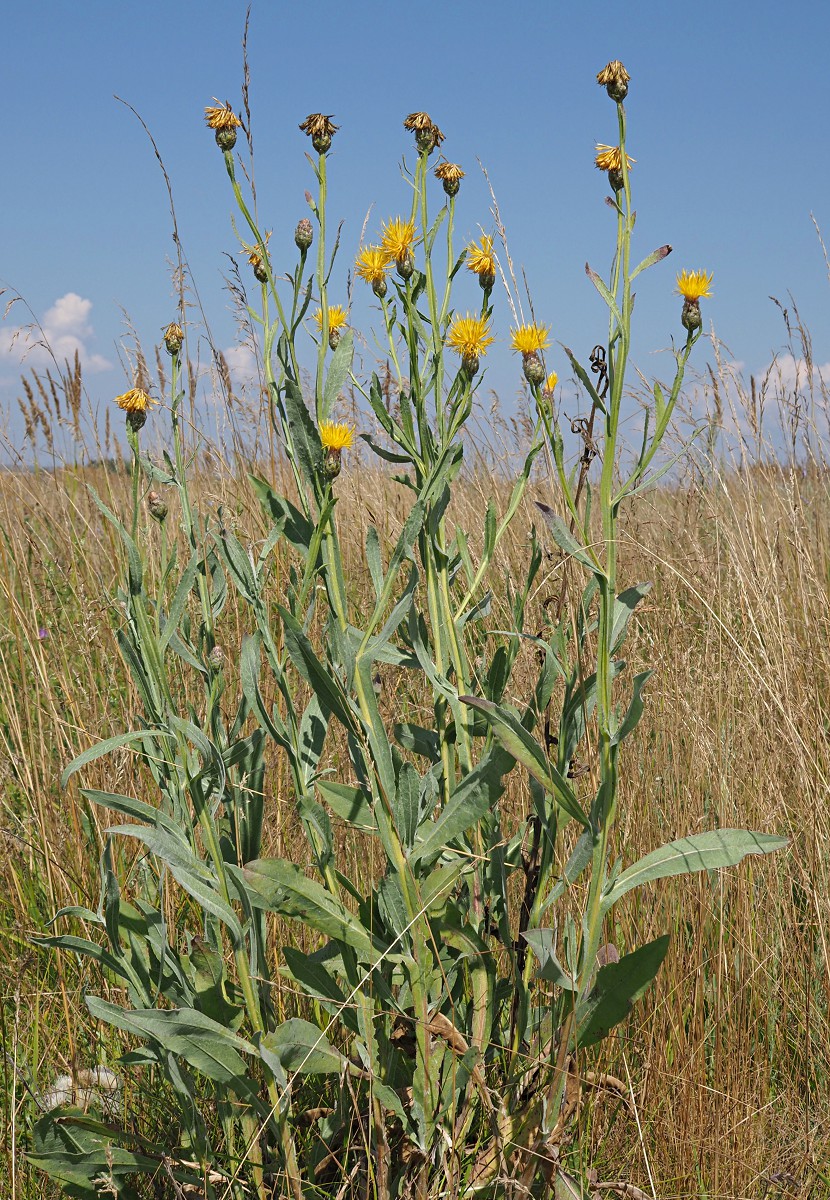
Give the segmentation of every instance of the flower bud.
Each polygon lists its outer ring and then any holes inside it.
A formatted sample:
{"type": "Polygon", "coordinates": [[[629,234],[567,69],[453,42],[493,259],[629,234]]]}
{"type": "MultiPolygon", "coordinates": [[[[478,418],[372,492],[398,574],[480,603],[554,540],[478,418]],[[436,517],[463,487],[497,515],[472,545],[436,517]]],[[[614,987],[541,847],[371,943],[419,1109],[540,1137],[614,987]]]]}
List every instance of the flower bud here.
{"type": "Polygon", "coordinates": [[[297,224],[294,237],[295,243],[300,250],[308,250],[312,244],[313,240],[313,227],[309,218],[302,218],[297,224]]]}
{"type": "Polygon", "coordinates": [[[700,328],[702,324],[699,302],[698,300],[686,298],[684,302],[681,317],[681,322],[684,328],[689,332],[694,332],[700,328]]]}
{"type": "Polygon", "coordinates": [[[147,496],[147,504],[149,512],[152,518],[160,524],[166,519],[168,512],[168,505],[160,495],[152,489],[147,496]]]}
{"type": "Polygon", "coordinates": [[[531,352],[523,355],[523,372],[526,379],[531,385],[536,386],[540,385],[546,380],[546,374],[544,366],[539,356],[536,352],[531,352]]]}
{"type": "Polygon", "coordinates": [[[387,283],[385,277],[380,277],[372,281],[372,288],[373,292],[378,298],[382,299],[387,294],[387,283]]]}
{"type": "Polygon", "coordinates": [[[414,271],[414,259],[411,252],[407,251],[396,259],[396,269],[397,273],[402,280],[406,281],[410,279],[414,271]]]}
{"type": "Polygon", "coordinates": [[[334,448],[327,448],[325,452],[323,463],[323,472],[324,476],[327,480],[332,481],[338,477],[341,472],[342,467],[341,458],[341,450],[334,448]]]}
{"type": "Polygon", "coordinates": [[[213,669],[220,670],[225,666],[226,656],[222,647],[215,644],[208,654],[208,663],[213,669]]]}

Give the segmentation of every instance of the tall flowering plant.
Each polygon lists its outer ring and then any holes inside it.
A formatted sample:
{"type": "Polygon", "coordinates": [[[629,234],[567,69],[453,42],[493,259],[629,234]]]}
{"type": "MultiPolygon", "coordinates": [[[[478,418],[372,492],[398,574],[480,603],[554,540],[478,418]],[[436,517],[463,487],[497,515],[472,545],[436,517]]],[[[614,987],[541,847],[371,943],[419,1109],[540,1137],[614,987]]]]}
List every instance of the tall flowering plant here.
{"type": "Polygon", "coordinates": [[[633,217],[623,101],[630,78],[613,62],[598,76],[617,105],[619,146],[600,149],[596,165],[609,175],[618,246],[609,282],[588,271],[609,312],[608,344],[595,350],[597,384],[569,350],[570,365],[592,401],[585,452],[570,469],[545,354],[552,345],[548,326],[521,323],[510,334],[537,412],[528,453],[502,513],[489,501],[477,557],[449,509],[464,454],[463,432],[495,333],[496,254],[489,236],[457,251],[455,219],[463,169],[434,155],[446,139],[426,112],[407,116],[416,154],[410,210],[387,221],[357,256],[354,273],[377,297],[396,403],[387,404],[379,379],[355,376],[349,311],[328,299],[335,258],[327,236],[328,155],[338,128],[329,115],[311,114],[300,127],[312,142],[316,194],[294,234],[299,257],[292,273],[279,275],[237,175],[235,144],[242,121],[227,104],[206,110],[250,241],[244,245],[257,287],[248,310],[258,330],[272,421],[286,455],[291,496],[259,476],[250,481],[268,524],[262,545],[245,545],[230,528],[193,508],[180,417],[184,333],[170,325],[172,453],[163,471],[140,452],[139,436],[150,398],[138,388],[122,395],[133,456],[134,505],[128,527],[95,497],[121,536],[126,556],[121,644],[141,708],[135,727],[84,752],[67,769],[66,778],[117,747],[134,747],[151,786],[140,798],[85,788],[87,800],[129,820],[108,830],[100,908],[64,911],[98,935],[56,934],[41,941],[91,957],[119,987],[117,1002],[89,996],[90,1015],[135,1039],[123,1061],[158,1082],[169,1117],[163,1131],[64,1108],[46,1114],[36,1125],[34,1160],[76,1195],[133,1194],[141,1176],[168,1181],[172,1194],[243,1197],[516,1193],[579,1184],[561,1153],[591,1071],[586,1051],[621,1021],[657,973],[668,939],[622,949],[602,942],[607,914],[629,890],[664,876],[723,866],[783,845],[781,838],[727,830],[681,839],[624,868],[613,856],[620,749],[641,718],[646,671],[624,691],[620,646],[647,584],[618,589],[618,523],[620,507],[660,476],[657,459],[701,324],[699,307],[712,279],[699,271],[679,276],[686,338],[668,397],[656,384],[639,457],[627,478],[618,475],[617,454],[635,277],[667,256],[666,246],[630,269],[633,217]],[[351,380],[384,435],[363,437],[409,495],[408,516],[389,546],[371,523],[364,547],[373,600],[356,610],[341,549],[336,493],[356,432],[337,418],[337,398],[351,380]],[[543,556],[534,533],[522,582],[511,590],[509,628],[493,629],[487,580],[543,450],[550,460],[553,495],[536,509],[550,535],[587,582],[540,636],[526,631],[528,604],[543,556]],[[275,760],[290,782],[291,802],[308,847],[302,862],[271,856],[264,845],[266,775],[275,760]],[[390,665],[429,699],[426,723],[383,718],[378,693],[390,665]],[[147,496],[159,549],[139,518],[141,483],[166,488],[180,513],[184,557],[167,543],[168,505],[154,490],[147,496]],[[150,863],[143,886],[124,884],[114,846],[127,838],[142,845],[150,863]],[[521,705],[508,702],[521,647],[531,641],[539,667],[521,705]],[[502,806],[506,781],[515,770],[528,780],[529,805],[517,826],[502,806]],[[456,312],[453,286],[464,263],[482,287],[479,311],[456,312]],[[222,616],[232,587],[248,619],[240,644],[222,616]],[[314,301],[312,371],[305,387],[307,313],[314,301]],[[197,701],[181,704],[181,673],[196,684],[197,701]],[[149,555],[159,554],[157,594],[149,593],[149,555]],[[572,765],[578,751],[594,762],[578,779],[572,765]],[[308,953],[291,945],[291,927],[303,928],[308,953]],[[172,890],[181,924],[168,923],[172,890]],[[592,454],[599,455],[599,480],[589,479],[592,454]]]}

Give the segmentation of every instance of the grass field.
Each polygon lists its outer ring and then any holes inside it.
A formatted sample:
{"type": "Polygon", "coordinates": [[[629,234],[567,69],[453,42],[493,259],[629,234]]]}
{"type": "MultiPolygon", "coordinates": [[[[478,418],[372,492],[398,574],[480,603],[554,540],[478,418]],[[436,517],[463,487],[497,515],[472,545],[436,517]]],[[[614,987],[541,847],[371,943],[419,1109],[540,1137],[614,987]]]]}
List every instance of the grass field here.
{"type": "MultiPolygon", "coordinates": [[[[634,1015],[596,1052],[594,1066],[622,1083],[590,1094],[575,1136],[602,1179],[624,1180],[660,1197],[830,1196],[830,956],[830,810],[828,806],[830,658],[830,476],[818,451],[771,456],[750,425],[736,457],[719,458],[719,440],[681,467],[680,481],[639,498],[625,515],[620,552],[622,584],[653,579],[655,587],[635,618],[626,654],[629,672],[653,666],[644,718],[624,762],[617,850],[626,863],[673,837],[735,825],[787,835],[787,851],[716,874],[666,881],[620,905],[610,937],[621,946],[671,932],[670,955],[634,1015]]],[[[84,988],[101,989],[86,965],[29,944],[62,905],[97,906],[103,817],[58,780],[67,762],[93,742],[129,726],[136,704],[114,640],[120,614],[112,602],[120,569],[120,548],[86,491],[90,482],[116,512],[129,507],[129,473],[115,456],[112,468],[56,466],[0,473],[0,935],[5,952],[0,991],[3,1067],[0,1196],[18,1200],[55,1195],[24,1159],[36,1100],[59,1077],[116,1060],[118,1045],[92,1022],[83,1002],[84,988]]],[[[407,494],[379,470],[352,461],[339,480],[337,509],[355,611],[371,605],[362,549],[370,519],[390,546],[406,514],[407,494]]],[[[265,531],[239,455],[205,455],[191,482],[195,506],[223,513],[244,543],[261,541],[265,531]]],[[[473,554],[487,497],[506,505],[510,481],[468,448],[469,471],[456,488],[449,519],[469,532],[473,554]]],[[[522,576],[535,498],[556,505],[555,490],[540,470],[494,565],[493,625],[506,604],[507,581],[522,576]]],[[[273,750],[268,759],[264,853],[304,853],[284,768],[273,750]]],[[[526,628],[543,632],[567,566],[551,542],[531,600],[526,628]]],[[[382,668],[380,707],[389,723],[430,703],[399,668],[382,668]]],[[[86,769],[85,785],[124,793],[143,786],[130,753],[122,751],[86,769]]],[[[232,599],[217,634],[233,671],[246,617],[232,599]]],[[[154,1104],[137,1075],[125,1085],[124,1104],[148,1112],[154,1104]]],[[[370,888],[372,857],[354,843],[342,851],[370,888]]],[[[518,815],[526,802],[526,782],[514,772],[506,802],[518,815]]],[[[511,680],[511,702],[531,676],[532,650],[511,680]]],[[[279,550],[271,585],[277,598],[287,565],[279,550]]],[[[577,765],[587,788],[595,767],[589,751],[577,765]]],[[[141,855],[122,851],[128,875],[141,872],[141,855]]],[[[260,474],[279,469],[260,455],[260,474]]]]}

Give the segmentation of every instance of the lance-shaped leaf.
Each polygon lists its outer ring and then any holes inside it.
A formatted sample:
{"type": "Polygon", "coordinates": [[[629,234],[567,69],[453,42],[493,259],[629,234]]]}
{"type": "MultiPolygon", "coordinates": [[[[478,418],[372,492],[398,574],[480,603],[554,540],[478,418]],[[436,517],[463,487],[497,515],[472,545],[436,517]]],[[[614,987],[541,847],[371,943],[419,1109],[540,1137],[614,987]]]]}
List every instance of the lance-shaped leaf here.
{"type": "Polygon", "coordinates": [[[459,700],[480,712],[490,725],[495,736],[504,749],[526,769],[548,793],[554,796],[561,807],[572,817],[588,828],[590,823],[568,781],[547,759],[537,742],[512,712],[488,701],[469,696],[461,696],[459,700]]]}
{"type": "Polygon", "coordinates": [[[322,446],[318,430],[311,417],[300,389],[292,379],[285,379],[285,409],[293,438],[295,451],[298,462],[306,481],[315,491],[319,488],[320,468],[322,461],[322,446]]]}
{"type": "Polygon", "coordinates": [[[554,930],[547,928],[539,928],[526,931],[521,935],[531,948],[538,959],[540,963],[538,978],[552,982],[565,990],[571,991],[575,990],[575,983],[571,977],[560,964],[555,953],[555,935],[554,930]]]}
{"type": "Polygon", "coordinates": [[[665,935],[599,969],[594,985],[588,997],[576,1007],[577,1046],[588,1046],[603,1039],[609,1031],[627,1017],[637,999],[641,997],[656,975],[668,950],[669,936],[665,935]]]}
{"type": "Polygon", "coordinates": [[[333,406],[344,386],[351,370],[354,348],[354,332],[348,328],[342,335],[334,351],[326,377],[324,387],[322,413],[323,418],[327,419],[333,406]]]}
{"type": "Polygon", "coordinates": [[[339,900],[316,881],[309,878],[294,864],[282,859],[259,859],[247,864],[242,873],[249,897],[253,906],[296,918],[326,936],[351,946],[362,959],[374,963],[381,957],[383,950],[355,916],[339,900]]]}
{"type": "Polygon", "coordinates": [[[433,823],[425,822],[419,830],[420,837],[410,855],[410,862],[427,861],[439,854],[494,806],[503,791],[502,776],[505,769],[505,762],[491,752],[459,782],[437,820],[433,823]]]}
{"type": "Polygon", "coordinates": [[[257,1090],[248,1076],[242,1053],[253,1055],[257,1052],[252,1045],[217,1022],[196,1010],[186,1008],[133,1010],[109,1003],[97,997],[89,996],[85,999],[91,1015],[96,1019],[144,1039],[155,1041],[171,1053],[184,1059],[201,1074],[231,1087],[241,1095],[255,1095],[257,1090]]]}
{"type": "Polygon", "coordinates": [[[673,248],[670,244],[665,244],[654,251],[638,264],[631,274],[630,278],[632,282],[638,274],[654,265],[665,258],[672,252],[673,248]]]}
{"type": "Polygon", "coordinates": [[[585,271],[608,307],[618,327],[622,329],[622,318],[615,298],[601,277],[590,266],[586,261],[585,266],[585,271]]]}
{"type": "Polygon", "coordinates": [[[536,506],[543,518],[548,529],[557,545],[567,554],[575,559],[599,577],[605,577],[596,562],[578,542],[562,518],[550,506],[539,501],[535,501],[536,506]]]}
{"type": "Polygon", "coordinates": [[[610,891],[603,899],[603,907],[607,911],[628,891],[656,879],[737,865],[746,855],[771,853],[785,847],[789,840],[780,836],[736,829],[720,829],[694,835],[671,842],[652,852],[622,872],[616,879],[610,891]]]}
{"type": "Polygon", "coordinates": [[[628,736],[636,727],[642,715],[644,705],[642,697],[642,689],[654,671],[647,670],[636,675],[633,680],[633,696],[623,721],[612,737],[611,744],[618,744],[628,736]]]}

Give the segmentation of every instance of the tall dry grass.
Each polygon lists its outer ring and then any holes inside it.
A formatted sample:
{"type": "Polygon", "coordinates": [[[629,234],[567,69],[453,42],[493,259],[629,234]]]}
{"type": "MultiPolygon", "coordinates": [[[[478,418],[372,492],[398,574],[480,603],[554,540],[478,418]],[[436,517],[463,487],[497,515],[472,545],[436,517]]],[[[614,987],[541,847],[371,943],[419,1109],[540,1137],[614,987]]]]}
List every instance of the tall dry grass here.
{"type": "MultiPolygon", "coordinates": [[[[723,368],[707,385],[710,440],[699,439],[683,480],[642,496],[627,514],[621,557],[625,584],[652,578],[655,590],[637,616],[628,654],[631,667],[654,666],[645,716],[625,765],[620,852],[628,862],[668,839],[708,828],[742,826],[785,833],[792,839],[788,853],[717,875],[670,880],[622,905],[611,938],[624,945],[672,932],[672,949],[654,988],[594,1066],[620,1082],[590,1096],[580,1135],[604,1179],[626,1179],[659,1196],[830,1195],[830,1083],[828,1061],[830,898],[828,537],[830,490],[816,414],[826,396],[803,396],[793,441],[774,454],[764,434],[776,412],[792,436],[793,398],[770,377],[765,415],[758,419],[758,392],[723,368]],[[731,452],[722,428],[736,427],[731,452]]],[[[26,940],[66,904],[97,905],[101,818],[57,780],[67,761],[90,743],[128,725],[133,701],[114,640],[119,549],[85,489],[90,481],[117,512],[128,507],[129,478],[116,451],[109,464],[0,472],[0,923],[8,960],[0,980],[3,1083],[1,1197],[48,1196],[25,1165],[26,1130],[39,1094],[59,1075],[90,1067],[108,1054],[82,1003],[88,967],[32,948],[26,940]]],[[[368,596],[372,584],[361,572],[367,522],[392,541],[405,517],[408,496],[382,473],[365,465],[343,473],[338,495],[348,576],[368,596]]],[[[262,536],[259,513],[246,483],[242,451],[267,456],[243,436],[247,413],[236,404],[230,463],[215,449],[192,483],[197,504],[222,511],[245,539],[262,536]]],[[[476,539],[486,496],[506,501],[508,483],[492,470],[493,461],[522,430],[490,420],[492,446],[470,447],[471,470],[456,496],[452,517],[476,539]]],[[[268,773],[268,850],[289,854],[296,835],[286,782],[275,760],[268,773]]],[[[502,546],[494,611],[505,602],[507,579],[522,571],[533,514],[530,499],[502,546]]],[[[542,629],[567,567],[551,543],[528,624],[542,629]]],[[[127,793],[137,782],[128,752],[98,763],[87,784],[127,793]]],[[[381,682],[389,715],[430,700],[407,691],[408,681],[392,670],[381,682]]],[[[244,630],[232,601],[223,618],[222,641],[231,658],[244,630]]],[[[533,496],[551,502],[550,484],[540,475],[533,496]]],[[[57,421],[45,391],[40,396],[48,424],[57,421]]],[[[517,814],[524,783],[511,782],[517,814]]],[[[127,1102],[148,1105],[153,1099],[132,1094],[127,1102]]]]}

